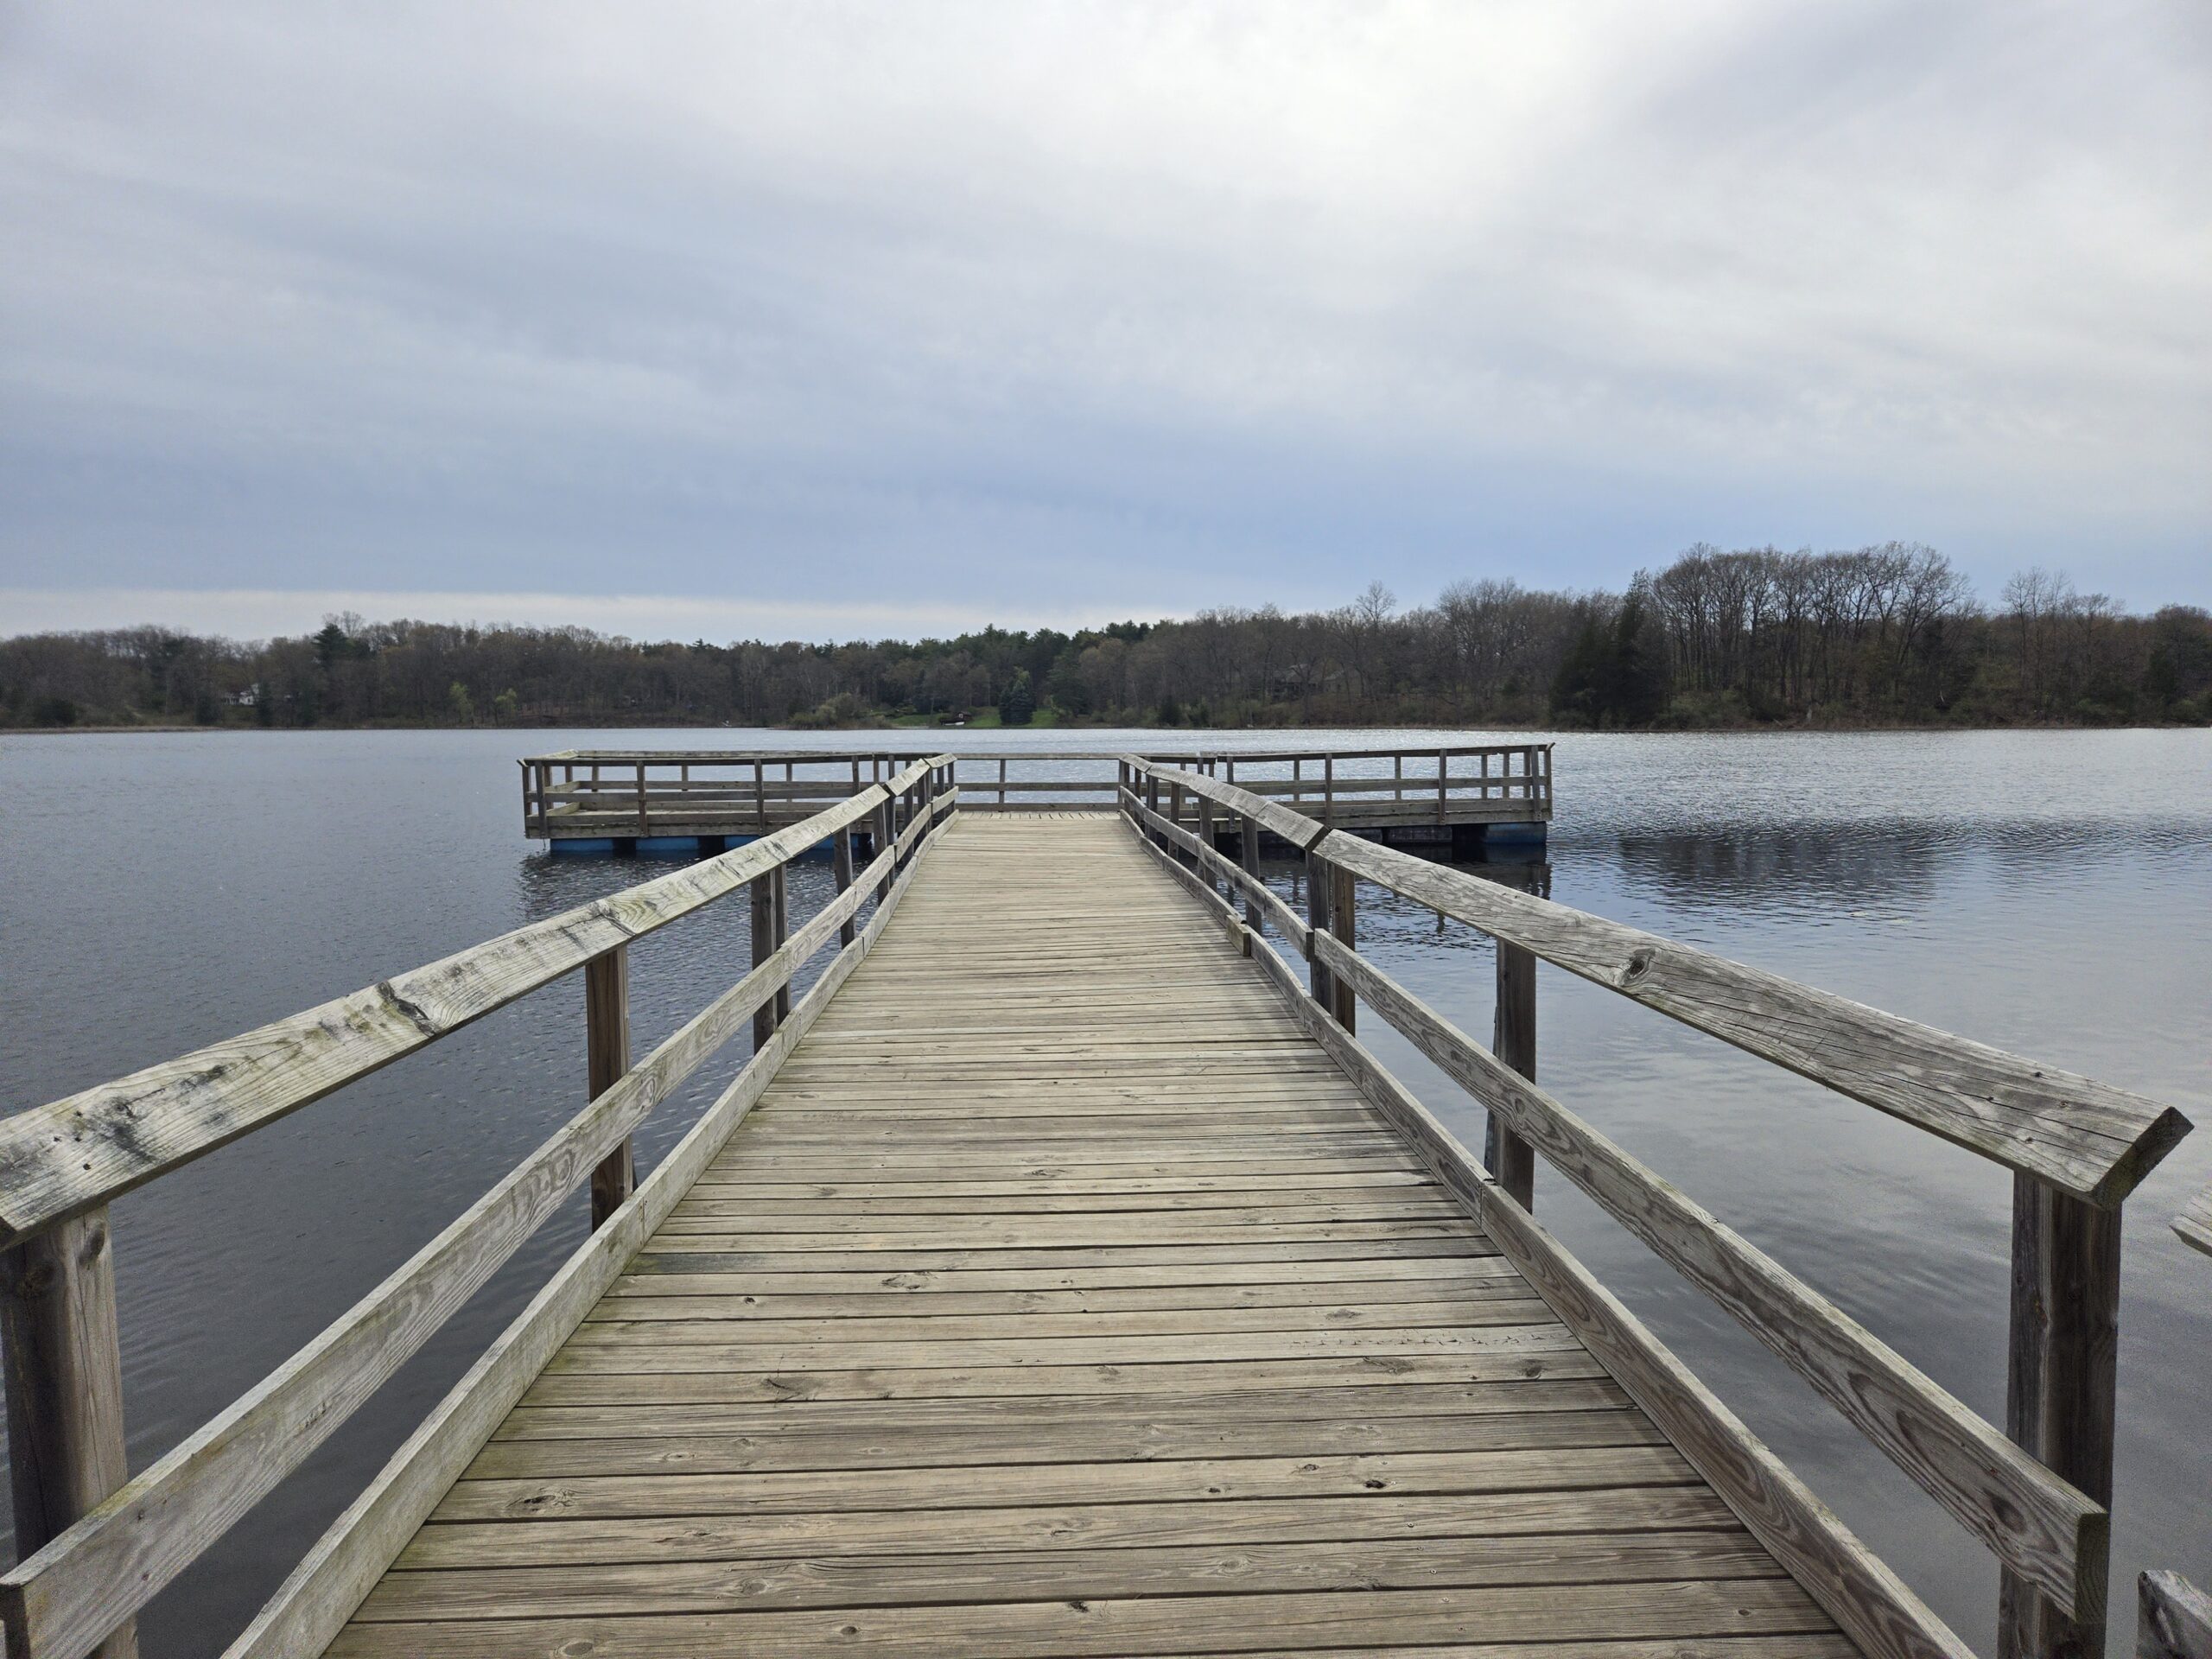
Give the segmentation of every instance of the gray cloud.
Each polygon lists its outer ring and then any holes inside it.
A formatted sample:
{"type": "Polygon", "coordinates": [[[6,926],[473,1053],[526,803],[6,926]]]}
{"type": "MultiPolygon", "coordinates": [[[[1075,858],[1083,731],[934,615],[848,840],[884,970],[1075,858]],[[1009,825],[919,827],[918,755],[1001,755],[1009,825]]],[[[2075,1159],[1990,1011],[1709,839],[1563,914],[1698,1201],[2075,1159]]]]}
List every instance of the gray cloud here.
{"type": "Polygon", "coordinates": [[[2053,561],[2135,602],[2208,598],[2210,48],[2196,7],[1697,5],[518,7],[32,6],[0,22],[0,207],[15,232],[0,272],[0,588],[333,593],[696,595],[790,617],[855,604],[1008,618],[1175,612],[1218,601],[1334,600],[1376,574],[1411,594],[1470,573],[1609,582],[1695,538],[1835,543],[1902,535],[1943,544],[1992,587],[2016,563],[2053,561]]]}

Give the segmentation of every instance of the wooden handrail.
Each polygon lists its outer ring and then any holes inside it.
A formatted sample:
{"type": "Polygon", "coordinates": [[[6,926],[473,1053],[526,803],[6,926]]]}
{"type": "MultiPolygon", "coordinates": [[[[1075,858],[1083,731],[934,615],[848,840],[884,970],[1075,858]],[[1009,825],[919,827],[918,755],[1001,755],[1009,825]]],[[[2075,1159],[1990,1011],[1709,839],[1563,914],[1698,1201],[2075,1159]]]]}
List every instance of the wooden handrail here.
{"type": "Polygon", "coordinates": [[[2109,1524],[2107,1511],[2049,1470],[1836,1306],[1494,1055],[1364,958],[1324,934],[1313,940],[1325,963],[1462,1088],[1506,1122],[1599,1206],[1715,1301],[1827,1399],[1899,1467],[2006,1563],[2072,1613],[2102,1606],[2109,1524]]]}
{"type": "Polygon", "coordinates": [[[1433,910],[1464,921],[1569,971],[2101,1208],[2118,1205],[2189,1130],[2189,1120],[2163,1103],[1840,997],[1692,947],[1339,832],[1327,833],[1312,819],[1198,774],[1136,762],[1138,766],[1255,817],[1296,846],[1433,910]]]}
{"type": "Polygon", "coordinates": [[[0,1247],[5,1247],[111,1199],[347,1084],[567,974],[610,949],[649,933],[725,895],[871,811],[883,794],[926,775],[931,763],[924,760],[884,785],[745,846],[478,945],[293,1016],[79,1093],[0,1119],[0,1247]]]}
{"type": "Polygon", "coordinates": [[[783,1024],[612,1218],[575,1252],[387,1463],[370,1485],[330,1527],[226,1654],[226,1659],[281,1659],[323,1650],[463,1470],[632,1255],[645,1243],[743,1121],[786,1058],[880,937],[916,868],[917,861],[957,798],[949,791],[909,824],[908,861],[855,944],[842,949],[783,1024]]]}
{"type": "Polygon", "coordinates": [[[1120,800],[1132,828],[1181,880],[1211,899],[1216,874],[1246,897],[1250,915],[1233,926],[1313,1031],[1420,1147],[1472,1173],[1458,1191],[1494,1220],[1493,1236],[1592,1347],[1693,1459],[1683,1436],[1721,1433],[1719,1470],[1699,1466],[1863,1647],[1898,1653],[1950,1650],[1956,1639],[1805,1495],[1771,1513],[1772,1537],[1752,1514],[1785,1494],[1757,1473],[1740,1423],[1684,1401],[1654,1342],[1595,1282],[1548,1256],[1520,1192],[1421,1126],[1427,1115],[1351,1037],[1351,1002],[1361,996],[1487,1109],[1498,1139],[1535,1149],[1783,1357],[1996,1554],[2004,1572],[1999,1623],[2005,1659],[2073,1652],[2102,1630],[2108,1572],[2112,1370],[2118,1290],[2119,1205],[2190,1126],[2171,1108],[1336,831],[1205,775],[1124,756],[1120,800]],[[1508,950],[1548,960],[2012,1167],[2015,1184],[2012,1344],[2005,1432],[2000,1433],[1806,1286],[1535,1086],[1532,1052],[1509,1064],[1433,1011],[1329,928],[1323,887],[1348,895],[1353,874],[1484,930],[1508,950]],[[1313,916],[1283,929],[1312,964],[1310,995],[1273,950],[1260,949],[1249,839],[1271,804],[1277,832],[1305,853],[1313,916]],[[1240,815],[1249,844],[1242,868],[1156,809],[1161,786],[1240,815]],[[1856,1590],[1835,1578],[1846,1567],[1859,1575],[1856,1590]]]}
{"type": "MultiPolygon", "coordinates": [[[[1457,1138],[1300,984],[1289,963],[1245,931],[1248,952],[1297,1017],[1550,1306],[1757,1537],[1864,1652],[1876,1659],[1973,1659],[1972,1651],[1631,1313],[1512,1199],[1457,1138]]],[[[1166,871],[1194,892],[1211,891],[1132,820],[1132,827],[1166,871]]]]}
{"type": "MultiPolygon", "coordinates": [[[[422,1250],[276,1370],[196,1433],[0,1578],[0,1617],[11,1651],[41,1659],[77,1659],[99,1645],[330,1435],[485,1282],[655,1107],[762,1008],[777,1010],[798,969],[839,934],[842,953],[855,949],[850,918],[958,798],[946,791],[914,817],[830,904],[638,1065],[630,1068],[422,1250]]],[[[753,846],[777,845],[782,856],[754,879],[774,874],[827,830],[842,839],[853,821],[890,798],[880,788],[863,792],[858,814],[838,809],[753,846]]],[[[891,781],[912,785],[934,774],[927,761],[891,781]]],[[[622,1213],[634,1195],[625,1192],[595,1225],[622,1213]]],[[[619,957],[620,943],[587,966],[619,957]]]]}

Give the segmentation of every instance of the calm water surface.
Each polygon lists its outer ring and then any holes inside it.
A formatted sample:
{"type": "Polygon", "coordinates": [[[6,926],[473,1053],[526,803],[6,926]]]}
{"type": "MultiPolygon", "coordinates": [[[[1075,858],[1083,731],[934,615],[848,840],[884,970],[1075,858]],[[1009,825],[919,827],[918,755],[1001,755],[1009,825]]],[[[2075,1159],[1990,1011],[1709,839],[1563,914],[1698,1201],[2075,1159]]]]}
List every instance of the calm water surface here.
{"type": "MultiPolygon", "coordinates": [[[[2203,1126],[2138,1192],[2126,1230],[2114,1572],[2116,1644],[2132,1640],[2133,1574],[2157,1564],[2212,1578],[2212,1263],[2179,1246],[2166,1221],[2212,1172],[2206,983],[2212,960],[2212,733],[1561,737],[1548,880],[1554,898],[2171,1101],[2203,1126]]],[[[273,1019],[646,877],[652,863],[550,856],[520,838],[516,755],[569,746],[823,747],[817,736],[715,733],[222,734],[12,740],[0,745],[0,1046],[10,1109],[45,1101],[273,1019]]],[[[581,986],[551,987],[408,1060],[122,1199],[114,1209],[133,1468],[143,1467],[264,1375],[475,1198],[580,1105],[584,1074],[581,986]]],[[[1541,982],[1540,1070],[1551,1090],[1842,1305],[1976,1408],[2001,1421],[2010,1179],[1994,1166],[1548,967],[1541,982]]],[[[1539,1212],[1979,1649],[1990,1648],[1996,1577],[1986,1554],[1796,1379],[1558,1178],[1539,1171],[1539,1212]]],[[[586,1230],[580,1196],[362,1413],[149,1612],[144,1646],[152,1656],[213,1654],[586,1230]]],[[[715,906],[633,947],[633,1014],[641,1054],[743,969],[750,939],[743,905],[715,906]]],[[[1472,1031],[1488,1030],[1492,964],[1480,935],[1363,887],[1361,944],[1472,1031]]],[[[1362,1035],[1478,1145],[1479,1116],[1407,1046],[1369,1020],[1362,1035]]],[[[951,747],[1166,747],[1165,734],[952,734],[951,747]]],[[[658,1158],[736,1067],[733,1052],[640,1132],[640,1163],[658,1158]]],[[[1344,746],[1482,741],[1481,733],[1362,733],[1344,746]]],[[[795,917],[828,896],[823,861],[794,878],[795,917]]],[[[1280,736],[1179,734],[1218,748],[1281,747],[1280,736]]],[[[917,734],[850,734],[830,745],[912,747],[917,734]]]]}

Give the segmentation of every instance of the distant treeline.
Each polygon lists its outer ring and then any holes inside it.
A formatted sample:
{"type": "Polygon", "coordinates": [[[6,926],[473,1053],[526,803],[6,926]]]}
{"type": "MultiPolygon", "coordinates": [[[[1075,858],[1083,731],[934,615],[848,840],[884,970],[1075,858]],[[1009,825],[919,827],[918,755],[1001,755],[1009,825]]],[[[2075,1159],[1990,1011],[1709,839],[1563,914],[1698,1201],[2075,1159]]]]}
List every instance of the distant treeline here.
{"type": "Polygon", "coordinates": [[[952,639],[831,644],[644,644],[587,631],[331,619],[317,634],[248,645],[157,628],[24,636],[0,642],[0,723],[18,727],[180,722],[275,726],[693,724],[864,726],[903,719],[1220,726],[1385,724],[1666,728],[1768,725],[2212,722],[2212,614],[2179,605],[2140,616],[2040,569],[2018,575],[1986,606],[1940,553],[1897,543],[1845,552],[1724,551],[1701,544],[1618,594],[1546,592],[1495,580],[1455,583],[1428,606],[1403,609],[1380,583],[1336,611],[1213,610],[1181,622],[1121,623],[1072,634],[987,628],[952,639]]]}

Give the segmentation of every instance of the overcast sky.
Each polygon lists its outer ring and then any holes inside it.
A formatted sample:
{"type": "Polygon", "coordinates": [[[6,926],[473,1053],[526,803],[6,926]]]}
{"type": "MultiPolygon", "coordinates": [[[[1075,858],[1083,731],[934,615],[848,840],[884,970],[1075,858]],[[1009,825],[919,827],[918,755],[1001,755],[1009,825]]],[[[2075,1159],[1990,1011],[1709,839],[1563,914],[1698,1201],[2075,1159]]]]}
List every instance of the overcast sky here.
{"type": "Polygon", "coordinates": [[[325,611],[581,624],[644,636],[848,636],[1182,614],[1215,604],[1334,605],[1376,577],[1414,601],[1463,576],[1612,587],[1694,542],[1830,547],[1901,537],[1943,548],[1992,595],[2012,569],[2041,562],[2137,607],[2212,599],[2212,5],[1992,3],[1060,4],[321,5],[0,3],[0,632],[159,620],[251,636],[314,626],[325,611]]]}

